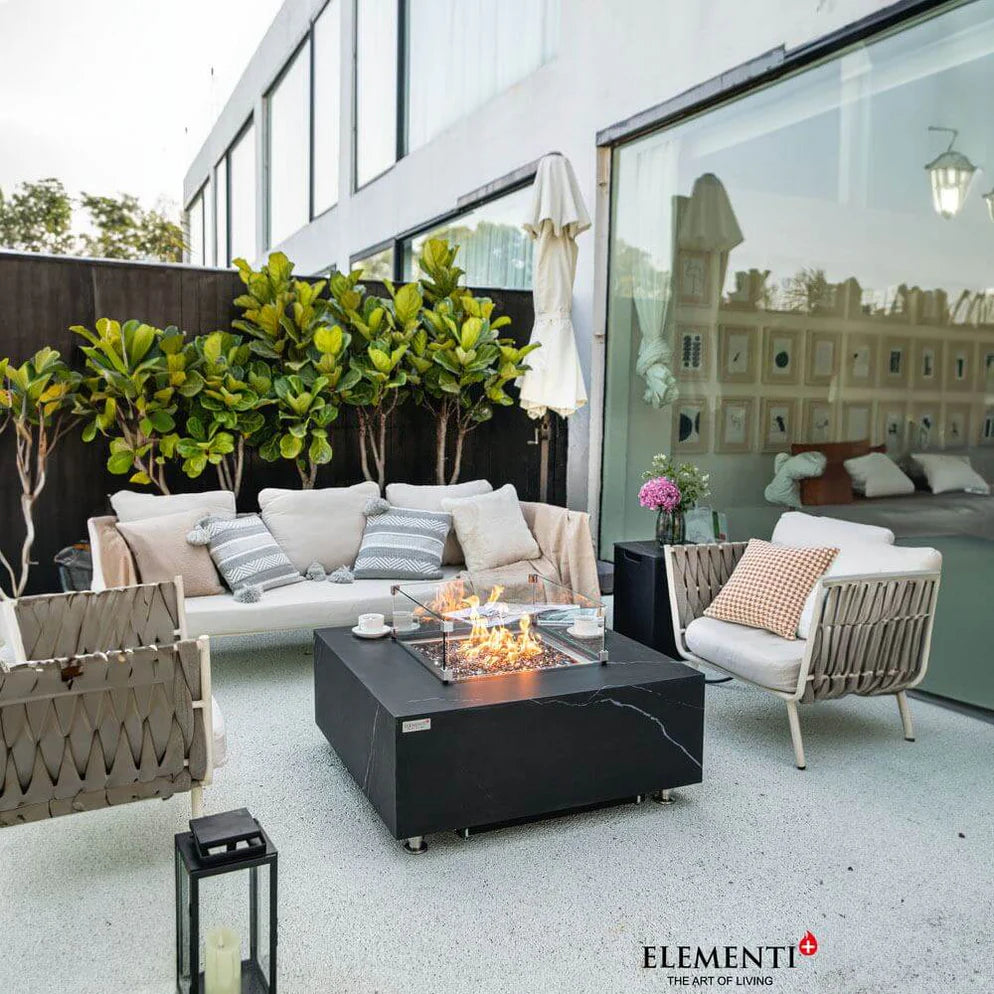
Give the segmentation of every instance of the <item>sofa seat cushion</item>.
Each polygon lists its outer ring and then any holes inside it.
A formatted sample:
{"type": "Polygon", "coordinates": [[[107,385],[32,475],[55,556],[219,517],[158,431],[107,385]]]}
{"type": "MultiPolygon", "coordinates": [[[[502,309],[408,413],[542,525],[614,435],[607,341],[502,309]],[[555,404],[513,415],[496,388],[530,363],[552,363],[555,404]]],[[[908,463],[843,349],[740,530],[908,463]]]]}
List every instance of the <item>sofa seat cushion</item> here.
{"type": "MultiPolygon", "coordinates": [[[[257,603],[239,603],[229,594],[186,599],[187,630],[192,638],[201,635],[229,635],[271,631],[354,626],[360,613],[375,612],[386,614],[388,623],[392,612],[391,588],[398,581],[387,579],[367,579],[343,585],[326,581],[306,581],[266,591],[257,603]]],[[[460,567],[444,567],[443,578],[449,578],[459,573],[460,567]]]]}
{"type": "Polygon", "coordinates": [[[692,622],[685,631],[686,645],[693,654],[733,674],[772,690],[794,692],[797,688],[798,675],[806,647],[806,641],[801,639],[787,640],[768,631],[701,616],[692,622]]]}

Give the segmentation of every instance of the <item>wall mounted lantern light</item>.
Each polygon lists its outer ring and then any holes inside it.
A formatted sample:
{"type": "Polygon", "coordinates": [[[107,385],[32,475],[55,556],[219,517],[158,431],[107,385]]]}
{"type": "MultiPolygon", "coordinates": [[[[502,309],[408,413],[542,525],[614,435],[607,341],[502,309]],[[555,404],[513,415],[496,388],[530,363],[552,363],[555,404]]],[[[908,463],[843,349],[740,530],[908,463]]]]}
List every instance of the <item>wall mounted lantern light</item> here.
{"type": "Polygon", "coordinates": [[[964,154],[952,148],[958,134],[958,130],[930,125],[928,130],[950,133],[951,138],[947,149],[925,166],[930,175],[934,210],[943,217],[948,219],[956,216],[964,205],[974,175],[977,169],[964,154]]]}

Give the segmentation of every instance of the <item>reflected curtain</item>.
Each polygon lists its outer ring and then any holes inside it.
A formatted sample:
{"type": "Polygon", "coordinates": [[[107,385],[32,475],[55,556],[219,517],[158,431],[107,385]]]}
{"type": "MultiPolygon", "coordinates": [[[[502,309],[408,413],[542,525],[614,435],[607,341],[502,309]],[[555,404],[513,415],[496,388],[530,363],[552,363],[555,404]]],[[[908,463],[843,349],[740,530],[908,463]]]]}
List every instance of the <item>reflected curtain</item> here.
{"type": "Polygon", "coordinates": [[[678,146],[668,141],[640,150],[636,160],[634,174],[634,189],[629,195],[638,208],[631,269],[632,297],[641,331],[641,338],[636,364],[636,373],[645,380],[644,401],[657,408],[673,403],[680,394],[671,368],[672,348],[666,318],[670,306],[673,229],[671,193],[677,186],[678,146]]]}

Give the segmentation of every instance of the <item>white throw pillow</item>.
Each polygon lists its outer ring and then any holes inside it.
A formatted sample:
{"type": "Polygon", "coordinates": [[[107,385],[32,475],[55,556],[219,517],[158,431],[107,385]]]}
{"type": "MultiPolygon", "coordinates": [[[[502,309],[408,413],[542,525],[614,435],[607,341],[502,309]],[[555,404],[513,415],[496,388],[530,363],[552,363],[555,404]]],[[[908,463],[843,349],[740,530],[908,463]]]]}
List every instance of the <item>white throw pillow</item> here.
{"type": "Polygon", "coordinates": [[[200,511],[203,515],[234,516],[236,512],[235,496],[232,492],[220,490],[185,494],[163,495],[122,490],[110,496],[110,502],[118,521],[127,523],[189,511],[200,511]]]}
{"type": "Polygon", "coordinates": [[[781,514],[770,540],[778,544],[803,547],[816,546],[833,546],[841,549],[849,545],[870,542],[881,542],[894,545],[895,535],[890,529],[832,518],[793,511],[781,514]]]}
{"type": "Polygon", "coordinates": [[[969,457],[965,456],[913,453],[912,457],[923,469],[930,489],[933,494],[960,491],[983,494],[990,494],[990,488],[986,481],[972,469],[969,457]]]}
{"type": "Polygon", "coordinates": [[[465,498],[443,498],[442,509],[451,512],[456,533],[464,553],[467,569],[471,572],[491,569],[523,560],[536,559],[541,555],[539,547],[526,522],[514,486],[508,484],[493,492],[465,498]]]}
{"type": "MultiPolygon", "coordinates": [[[[492,492],[493,488],[487,480],[477,480],[451,485],[415,485],[400,483],[387,484],[385,496],[392,506],[436,512],[444,510],[441,502],[445,499],[458,499],[492,492]]],[[[442,558],[443,565],[464,563],[463,553],[452,527],[446,540],[442,558]]]]}
{"type": "MultiPolygon", "coordinates": [[[[929,547],[908,547],[869,542],[850,544],[842,548],[824,575],[826,577],[881,573],[886,574],[937,570],[941,570],[942,558],[938,551],[929,547]]],[[[807,639],[813,623],[816,597],[821,585],[817,584],[806,600],[798,625],[798,637],[807,639]]]]}
{"type": "Polygon", "coordinates": [[[262,489],[258,498],[262,520],[295,568],[302,573],[316,560],[329,572],[343,565],[351,567],[358,553],[365,524],[364,508],[370,499],[379,497],[379,486],[374,482],[367,481],[350,487],[307,490],[262,489]]]}
{"type": "Polygon", "coordinates": [[[853,481],[853,489],[871,498],[914,493],[915,486],[912,480],[883,452],[872,452],[866,455],[846,460],[843,464],[853,481]]]}

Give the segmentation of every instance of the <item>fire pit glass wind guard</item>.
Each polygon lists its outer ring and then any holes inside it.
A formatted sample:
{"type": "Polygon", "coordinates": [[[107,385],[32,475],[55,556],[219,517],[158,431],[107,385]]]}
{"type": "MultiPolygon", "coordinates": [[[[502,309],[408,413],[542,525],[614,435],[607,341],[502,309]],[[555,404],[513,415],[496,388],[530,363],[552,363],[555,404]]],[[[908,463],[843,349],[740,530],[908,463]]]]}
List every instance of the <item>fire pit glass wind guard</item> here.
{"type": "Polygon", "coordinates": [[[525,582],[509,586],[477,587],[468,579],[404,584],[393,586],[393,637],[423,665],[445,683],[492,676],[606,662],[603,604],[532,573],[525,582]]]}

